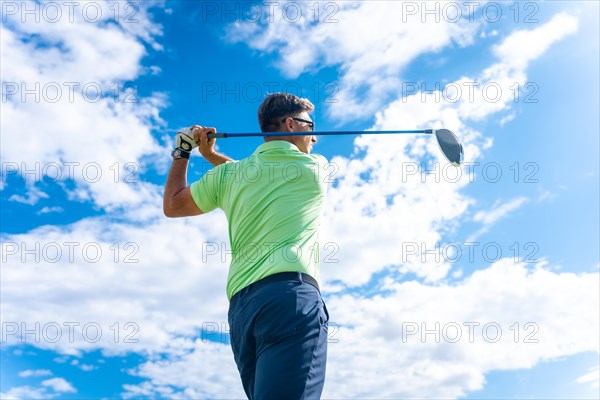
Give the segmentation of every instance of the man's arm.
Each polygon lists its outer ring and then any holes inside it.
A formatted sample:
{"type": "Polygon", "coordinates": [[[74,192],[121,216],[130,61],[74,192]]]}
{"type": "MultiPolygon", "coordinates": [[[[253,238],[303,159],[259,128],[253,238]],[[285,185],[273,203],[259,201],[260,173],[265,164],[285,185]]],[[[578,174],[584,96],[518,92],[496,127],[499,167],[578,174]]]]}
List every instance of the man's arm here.
{"type": "MultiPolygon", "coordinates": [[[[213,153],[203,157],[215,167],[228,161],[234,161],[234,160],[223,154],[216,152],[213,153]]],[[[210,139],[213,140],[215,139],[210,139]]]]}
{"type": "MultiPolygon", "coordinates": [[[[189,162],[187,158],[177,158],[173,160],[167,179],[164,192],[163,205],[163,211],[165,216],[173,218],[199,215],[203,213],[196,204],[191,194],[190,188],[187,184],[187,168],[189,162]]],[[[216,139],[208,139],[208,133],[213,133],[217,131],[213,128],[204,128],[200,126],[194,125],[192,131],[194,135],[194,139],[198,145],[200,153],[214,166],[219,165],[227,161],[233,161],[232,159],[224,155],[215,152],[214,147],[216,139]]]]}
{"type": "Polygon", "coordinates": [[[181,158],[179,159],[174,159],[170,169],[164,191],[163,210],[165,216],[172,218],[199,215],[203,213],[196,204],[192,197],[190,188],[187,184],[187,175],[188,159],[181,158]]]}

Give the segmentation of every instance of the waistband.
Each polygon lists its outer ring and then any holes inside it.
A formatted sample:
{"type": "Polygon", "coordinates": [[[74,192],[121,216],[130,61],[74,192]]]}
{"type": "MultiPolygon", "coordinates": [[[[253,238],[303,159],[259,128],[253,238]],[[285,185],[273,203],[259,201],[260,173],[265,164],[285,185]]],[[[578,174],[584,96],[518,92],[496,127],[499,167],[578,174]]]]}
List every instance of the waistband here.
{"type": "Polygon", "coordinates": [[[238,298],[247,293],[274,282],[289,280],[295,280],[300,282],[304,282],[309,284],[316,288],[320,294],[320,289],[317,281],[311,276],[305,273],[299,272],[283,272],[270,275],[255,282],[243,288],[234,294],[230,300],[230,304],[234,303],[238,298]]]}

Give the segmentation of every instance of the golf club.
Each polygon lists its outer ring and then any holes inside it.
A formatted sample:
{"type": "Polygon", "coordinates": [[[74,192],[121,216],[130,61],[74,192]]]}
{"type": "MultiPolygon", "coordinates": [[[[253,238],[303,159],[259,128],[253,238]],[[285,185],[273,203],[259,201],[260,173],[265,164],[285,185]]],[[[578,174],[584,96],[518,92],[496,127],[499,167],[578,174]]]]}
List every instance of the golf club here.
{"type": "Polygon", "coordinates": [[[438,143],[443,154],[450,163],[455,166],[459,166],[462,164],[464,155],[462,146],[453,132],[447,129],[425,129],[423,130],[398,130],[376,131],[331,131],[309,132],[287,132],[233,133],[216,133],[207,135],[211,138],[250,137],[279,136],[291,136],[314,135],[322,136],[354,134],[435,134],[438,143]]]}

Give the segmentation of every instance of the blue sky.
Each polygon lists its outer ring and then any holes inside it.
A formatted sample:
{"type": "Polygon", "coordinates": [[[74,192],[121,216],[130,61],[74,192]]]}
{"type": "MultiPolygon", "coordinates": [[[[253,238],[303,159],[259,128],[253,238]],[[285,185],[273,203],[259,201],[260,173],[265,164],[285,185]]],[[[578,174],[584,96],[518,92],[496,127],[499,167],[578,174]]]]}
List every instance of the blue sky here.
{"type": "MultiPolygon", "coordinates": [[[[322,398],[599,398],[599,150],[599,6],[595,1],[485,2],[471,7],[462,2],[431,2],[428,14],[422,2],[281,2],[277,5],[220,1],[126,2],[26,3],[2,2],[1,203],[1,398],[244,398],[227,337],[225,283],[229,258],[225,215],[218,211],[192,219],[170,220],[162,216],[161,197],[176,129],[193,124],[213,126],[222,132],[257,131],[256,109],[267,92],[285,90],[309,98],[315,105],[316,130],[416,129],[445,127],[454,131],[465,146],[465,165],[459,170],[446,166],[433,140],[417,135],[320,137],[314,151],[329,158],[334,173],[321,234],[321,285],[332,319],[327,382],[322,398]]],[[[218,150],[238,160],[252,154],[261,138],[218,140],[218,150]]],[[[192,158],[187,180],[198,179],[209,167],[198,154],[192,158]]]]}

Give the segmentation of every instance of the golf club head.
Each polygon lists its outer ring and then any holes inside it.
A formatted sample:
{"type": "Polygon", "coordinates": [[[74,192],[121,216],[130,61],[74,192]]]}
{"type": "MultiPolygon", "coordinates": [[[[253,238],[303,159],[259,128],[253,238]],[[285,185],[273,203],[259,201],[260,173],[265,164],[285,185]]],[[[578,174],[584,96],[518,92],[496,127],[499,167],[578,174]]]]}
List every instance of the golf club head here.
{"type": "Polygon", "coordinates": [[[443,153],[450,163],[455,166],[460,166],[463,161],[463,148],[462,146],[453,132],[447,129],[440,129],[434,131],[439,145],[443,153]]]}

